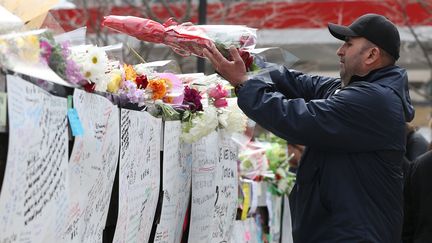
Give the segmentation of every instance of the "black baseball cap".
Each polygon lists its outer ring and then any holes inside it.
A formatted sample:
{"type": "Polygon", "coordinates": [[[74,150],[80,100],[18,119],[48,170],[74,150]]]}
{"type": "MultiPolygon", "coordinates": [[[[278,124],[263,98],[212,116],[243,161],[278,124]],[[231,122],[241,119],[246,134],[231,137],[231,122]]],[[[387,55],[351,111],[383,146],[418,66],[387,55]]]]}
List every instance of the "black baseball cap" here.
{"type": "Polygon", "coordinates": [[[375,14],[365,14],[354,21],[351,25],[347,26],[339,25],[331,23],[328,24],[328,28],[331,34],[336,38],[344,41],[348,37],[363,37],[376,45],[398,60],[399,56],[400,46],[400,38],[399,33],[395,25],[389,20],[385,17],[381,15],[375,14]]]}

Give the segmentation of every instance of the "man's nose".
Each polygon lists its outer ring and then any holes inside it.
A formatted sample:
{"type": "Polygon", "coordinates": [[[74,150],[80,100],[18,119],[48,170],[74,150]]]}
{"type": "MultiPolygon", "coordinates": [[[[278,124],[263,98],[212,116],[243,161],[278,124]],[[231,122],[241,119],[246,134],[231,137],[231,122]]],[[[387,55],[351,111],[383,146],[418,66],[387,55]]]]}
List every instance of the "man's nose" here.
{"type": "Polygon", "coordinates": [[[344,50],[343,46],[344,48],[343,44],[342,46],[340,46],[337,50],[336,54],[339,56],[343,56],[344,50]]]}

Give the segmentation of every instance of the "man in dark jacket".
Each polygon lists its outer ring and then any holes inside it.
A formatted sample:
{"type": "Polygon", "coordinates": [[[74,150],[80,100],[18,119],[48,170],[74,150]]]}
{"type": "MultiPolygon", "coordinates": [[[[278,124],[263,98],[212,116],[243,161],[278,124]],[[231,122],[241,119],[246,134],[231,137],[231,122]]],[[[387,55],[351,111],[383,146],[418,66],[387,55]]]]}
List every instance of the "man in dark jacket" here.
{"type": "Polygon", "coordinates": [[[428,151],[419,157],[410,164],[405,184],[404,195],[405,202],[404,209],[403,243],[427,243],[432,242],[432,185],[431,181],[432,175],[432,151],[428,151]]]}
{"type": "Polygon", "coordinates": [[[272,82],[266,82],[257,77],[248,80],[243,61],[235,48],[231,47],[230,52],[233,61],[226,60],[215,47],[204,52],[217,71],[234,86],[238,96],[238,104],[245,113],[263,127],[292,143],[305,145],[306,148],[298,169],[296,184],[290,196],[294,242],[302,243],[315,242],[366,242],[393,243],[400,242],[403,217],[402,200],[402,180],[401,163],[405,149],[405,122],[413,120],[414,110],[410,102],[407,85],[407,72],[394,64],[399,57],[400,38],[396,27],[385,17],[374,14],[368,14],[360,17],[349,26],[329,24],[330,33],[337,38],[346,41],[336,52],[340,59],[340,79],[310,75],[284,68],[270,73],[272,82]]]}

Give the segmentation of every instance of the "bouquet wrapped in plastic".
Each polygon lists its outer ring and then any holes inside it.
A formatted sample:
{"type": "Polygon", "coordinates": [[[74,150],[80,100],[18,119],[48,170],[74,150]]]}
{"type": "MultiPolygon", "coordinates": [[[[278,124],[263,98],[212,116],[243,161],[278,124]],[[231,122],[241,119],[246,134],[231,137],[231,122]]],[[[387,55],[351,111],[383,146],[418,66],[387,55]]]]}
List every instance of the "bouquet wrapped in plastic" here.
{"type": "Polygon", "coordinates": [[[155,43],[161,43],[169,46],[177,53],[183,56],[195,55],[203,58],[203,49],[216,45],[223,53],[227,53],[227,48],[232,45],[242,50],[250,50],[254,48],[256,44],[256,29],[240,25],[195,25],[188,23],[179,24],[171,18],[162,24],[149,19],[130,16],[117,16],[111,15],[105,17],[102,25],[115,30],[126,34],[135,37],[140,40],[155,43]]]}

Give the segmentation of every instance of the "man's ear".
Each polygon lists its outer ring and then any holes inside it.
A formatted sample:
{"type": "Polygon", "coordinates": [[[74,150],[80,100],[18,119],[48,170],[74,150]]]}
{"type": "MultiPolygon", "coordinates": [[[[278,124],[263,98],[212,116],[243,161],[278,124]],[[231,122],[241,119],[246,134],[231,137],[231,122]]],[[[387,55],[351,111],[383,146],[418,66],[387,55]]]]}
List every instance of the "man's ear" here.
{"type": "Polygon", "coordinates": [[[375,62],[379,58],[381,54],[380,52],[381,52],[379,48],[378,47],[374,47],[369,50],[367,59],[365,61],[366,64],[371,64],[375,62]]]}

